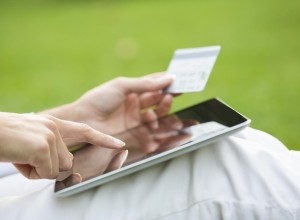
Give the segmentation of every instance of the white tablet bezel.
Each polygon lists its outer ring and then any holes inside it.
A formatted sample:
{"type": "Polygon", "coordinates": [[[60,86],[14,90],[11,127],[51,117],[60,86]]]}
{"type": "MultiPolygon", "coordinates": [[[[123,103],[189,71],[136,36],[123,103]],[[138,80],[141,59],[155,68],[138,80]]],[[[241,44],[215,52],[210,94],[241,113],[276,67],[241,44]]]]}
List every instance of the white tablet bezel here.
{"type": "Polygon", "coordinates": [[[224,137],[227,137],[232,134],[236,133],[246,127],[250,124],[250,119],[236,126],[231,127],[227,130],[217,132],[212,135],[207,136],[205,139],[201,140],[201,139],[185,144],[181,146],[151,157],[145,159],[141,161],[128,165],[119,169],[102,175],[83,182],[67,188],[66,188],[53,193],[59,197],[64,197],[72,195],[103,184],[128,175],[133,173],[144,169],[157,164],[179,156],[186,153],[196,150],[200,148],[216,141],[224,137]]]}
{"type": "Polygon", "coordinates": [[[208,135],[199,139],[187,143],[180,146],[161,153],[144,159],[140,161],[127,165],[117,170],[95,177],[91,179],[67,188],[54,192],[54,195],[60,197],[64,197],[79,193],[86,190],[106,183],[125,176],[144,169],[157,164],[171,159],[179,156],[186,153],[196,150],[206,145],[238,132],[249,125],[251,121],[220,100],[216,99],[225,105],[230,108],[238,114],[244,117],[247,120],[235,126],[229,127],[226,129],[215,132],[208,135]]]}

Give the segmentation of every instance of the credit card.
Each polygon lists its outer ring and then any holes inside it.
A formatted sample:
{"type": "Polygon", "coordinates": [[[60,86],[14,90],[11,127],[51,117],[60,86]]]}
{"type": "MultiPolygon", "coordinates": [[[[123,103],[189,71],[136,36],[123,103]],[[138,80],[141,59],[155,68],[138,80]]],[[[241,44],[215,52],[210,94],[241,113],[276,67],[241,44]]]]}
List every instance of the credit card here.
{"type": "Polygon", "coordinates": [[[221,47],[219,46],[211,46],[207,47],[184,49],[177,49],[174,54],[166,73],[172,75],[174,79],[171,85],[163,91],[170,93],[179,93],[198,92],[203,91],[205,87],[218,55],[221,47]]]}

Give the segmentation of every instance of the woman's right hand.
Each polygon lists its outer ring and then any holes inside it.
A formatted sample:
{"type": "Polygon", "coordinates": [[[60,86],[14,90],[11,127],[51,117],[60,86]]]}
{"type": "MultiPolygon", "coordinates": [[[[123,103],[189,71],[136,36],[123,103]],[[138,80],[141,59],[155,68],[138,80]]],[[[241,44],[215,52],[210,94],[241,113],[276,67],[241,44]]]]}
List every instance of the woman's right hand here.
{"type": "Polygon", "coordinates": [[[69,152],[67,147],[81,143],[89,143],[98,146],[114,149],[121,149],[125,144],[121,141],[110,136],[97,131],[84,124],[61,120],[48,115],[34,115],[26,114],[0,113],[0,162],[12,162],[21,173],[26,177],[30,179],[41,179],[39,178],[55,179],[58,175],[60,171],[65,171],[71,169],[72,165],[73,155],[69,152]]]}

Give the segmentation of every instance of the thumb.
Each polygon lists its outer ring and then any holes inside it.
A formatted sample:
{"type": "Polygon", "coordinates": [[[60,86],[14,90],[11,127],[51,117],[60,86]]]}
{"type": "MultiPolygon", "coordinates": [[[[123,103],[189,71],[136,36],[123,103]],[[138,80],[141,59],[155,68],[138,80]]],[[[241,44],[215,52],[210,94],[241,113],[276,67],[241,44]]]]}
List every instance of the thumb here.
{"type": "Polygon", "coordinates": [[[112,159],[107,167],[105,171],[105,173],[110,172],[114,170],[120,169],[123,165],[125,161],[127,158],[128,154],[128,150],[123,150],[119,152],[112,158],[112,159]]]}
{"type": "Polygon", "coordinates": [[[154,91],[162,90],[163,89],[170,85],[173,79],[172,76],[165,74],[154,75],[149,75],[144,77],[136,78],[131,78],[121,77],[116,79],[113,83],[115,83],[116,87],[120,89],[124,94],[135,93],[140,93],[154,91]]]}

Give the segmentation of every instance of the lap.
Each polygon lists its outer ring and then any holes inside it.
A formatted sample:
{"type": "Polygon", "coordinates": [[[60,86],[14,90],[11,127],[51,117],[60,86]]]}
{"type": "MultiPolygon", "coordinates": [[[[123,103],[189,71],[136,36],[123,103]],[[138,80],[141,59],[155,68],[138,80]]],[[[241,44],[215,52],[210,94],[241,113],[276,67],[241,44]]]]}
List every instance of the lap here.
{"type": "Polygon", "coordinates": [[[21,216],[25,219],[39,219],[46,214],[49,218],[96,219],[193,219],[197,218],[210,219],[287,219],[293,219],[297,213],[299,206],[300,187],[298,185],[300,178],[299,172],[300,162],[278,140],[264,133],[248,128],[239,134],[202,148],[198,150],[115,181],[68,198],[57,198],[53,196],[53,182],[44,180],[38,181],[26,180],[18,174],[0,179],[0,212],[9,217],[21,216]]]}

